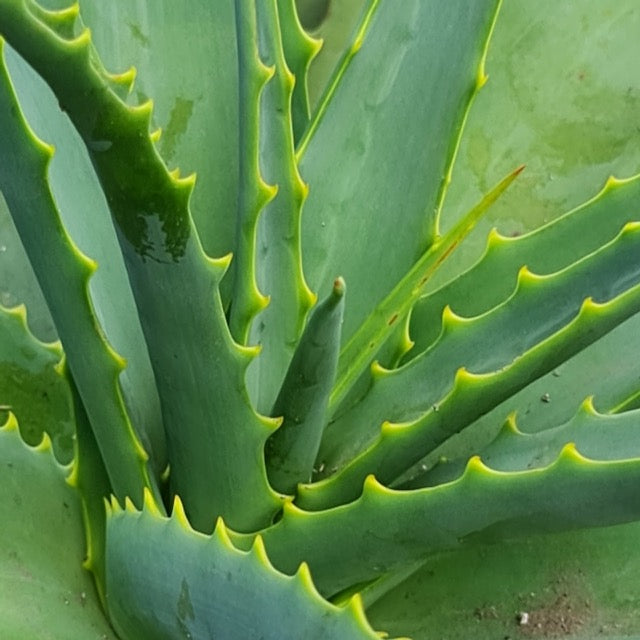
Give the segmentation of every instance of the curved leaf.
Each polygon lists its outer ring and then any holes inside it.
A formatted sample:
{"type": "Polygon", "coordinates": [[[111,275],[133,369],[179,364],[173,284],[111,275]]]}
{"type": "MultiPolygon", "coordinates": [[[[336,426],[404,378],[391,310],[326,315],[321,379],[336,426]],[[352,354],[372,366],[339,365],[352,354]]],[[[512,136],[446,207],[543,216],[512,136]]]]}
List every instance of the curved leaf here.
{"type": "Polygon", "coordinates": [[[494,230],[489,236],[484,254],[475,264],[462,274],[420,300],[413,309],[410,330],[415,345],[408,358],[422,351],[436,339],[440,330],[440,315],[447,304],[459,315],[471,316],[483,313],[505,298],[514,286],[519,269],[525,265],[533,272],[543,275],[562,269],[591,252],[616,235],[626,223],[637,219],[636,204],[640,198],[640,176],[624,180],[608,179],[606,185],[596,196],[554,221],[526,235],[507,237],[494,230]]]}
{"type": "Polygon", "coordinates": [[[257,277],[259,288],[269,299],[269,303],[252,326],[250,343],[261,345],[261,357],[256,359],[248,371],[248,385],[253,388],[258,408],[266,413],[271,409],[302,331],[307,314],[316,300],[306,283],[302,270],[300,227],[301,208],[308,191],[298,172],[295,154],[292,124],[293,108],[291,101],[298,86],[296,77],[291,74],[285,61],[283,48],[285,33],[279,29],[275,1],[257,3],[260,53],[265,63],[274,68],[274,74],[262,93],[260,111],[260,164],[265,180],[278,187],[276,195],[265,207],[258,222],[258,254],[257,277]]]}
{"type": "MultiPolygon", "coordinates": [[[[551,463],[567,442],[572,442],[588,458],[602,460],[614,460],[629,457],[640,457],[640,412],[633,411],[618,415],[599,414],[593,405],[592,398],[584,401],[579,410],[568,422],[533,434],[526,434],[518,430],[516,415],[510,416],[497,437],[479,452],[483,461],[493,469],[500,471],[518,471],[542,467],[551,463]]],[[[416,488],[440,484],[451,481],[463,473],[467,460],[445,460],[432,469],[405,484],[402,488],[416,488]]]]}
{"type": "Polygon", "coordinates": [[[338,473],[319,483],[300,487],[300,504],[307,508],[324,508],[354,498],[367,474],[374,472],[383,483],[391,482],[421,458],[495,406],[637,312],[640,292],[638,265],[634,258],[640,238],[640,224],[629,223],[617,239],[571,267],[550,276],[535,276],[524,269],[520,273],[517,289],[509,299],[486,314],[463,320],[447,310],[443,316],[441,337],[431,348],[402,368],[390,371],[377,368],[377,379],[365,402],[360,403],[333,422],[326,432],[328,443],[321,448],[320,459],[327,462],[330,472],[347,463],[338,473]],[[501,340],[496,348],[496,336],[501,340]]]}
{"type": "Polygon", "coordinates": [[[219,520],[211,537],[196,533],[189,525],[180,502],[176,500],[172,517],[167,519],[160,516],[151,503],[141,512],[135,511],[130,504],[124,510],[113,502],[107,520],[107,584],[109,609],[114,625],[124,640],[182,639],[205,640],[209,638],[240,640],[259,637],[264,640],[293,640],[374,639],[379,637],[368,624],[357,597],[347,607],[339,608],[323,600],[315,590],[307,566],[302,564],[291,578],[273,569],[259,537],[248,553],[237,550],[231,542],[223,522],[219,520]]]}
{"type": "Polygon", "coordinates": [[[18,434],[16,421],[12,415],[6,425],[0,428],[0,508],[2,512],[0,532],[0,614],[2,621],[2,635],[8,638],[41,638],[45,640],[117,640],[103,614],[89,574],[82,569],[84,538],[78,494],[65,482],[67,469],[58,464],[51,453],[47,437],[34,450],[23,443],[18,434]]]}
{"type": "Polygon", "coordinates": [[[42,440],[43,434],[47,433],[52,442],[57,459],[63,463],[69,463],[73,454],[73,439],[74,431],[69,390],[58,369],[64,354],[59,344],[45,344],[36,339],[28,329],[25,307],[5,309],[0,306],[0,401],[1,411],[11,411],[20,421],[21,436],[26,443],[35,446],[42,440]]]}
{"type": "Polygon", "coordinates": [[[366,610],[374,625],[395,632],[409,633],[414,640],[431,640],[435,637],[487,640],[509,637],[569,637],[576,640],[593,640],[597,638],[612,640],[629,640],[640,635],[640,622],[637,615],[640,591],[637,579],[639,567],[637,547],[640,524],[634,523],[620,526],[527,537],[511,541],[470,544],[455,551],[437,554],[404,583],[366,610]],[[521,625],[521,613],[528,613],[528,625],[521,625]]]}
{"type": "Polygon", "coordinates": [[[255,353],[234,343],[224,316],[218,285],[228,265],[228,259],[212,260],[205,255],[188,209],[193,178],[182,179],[168,170],[159,155],[149,131],[152,103],[131,108],[114,91],[114,80],[100,65],[87,30],[71,41],[59,38],[22,5],[0,4],[0,26],[25,57],[53,87],[85,143],[109,203],[147,343],[161,401],[170,455],[172,490],[183,498],[193,522],[201,531],[211,530],[218,514],[224,514],[237,529],[250,530],[264,525],[278,508],[281,498],[268,486],[262,447],[277,423],[255,413],[244,386],[245,370],[255,353]]]}
{"type": "Polygon", "coordinates": [[[239,77],[240,126],[239,130],[240,160],[239,198],[236,216],[236,236],[234,257],[231,267],[233,271],[233,294],[229,315],[229,326],[234,339],[241,344],[246,344],[252,320],[257,313],[267,305],[268,299],[259,292],[256,281],[257,251],[256,241],[258,218],[266,204],[276,196],[277,188],[266,184],[262,178],[260,168],[260,110],[261,94],[274,71],[263,64],[258,51],[258,31],[256,5],[249,0],[235,0],[235,6],[239,77]]]}
{"type": "Polygon", "coordinates": [[[283,416],[283,423],[267,442],[266,453],[269,478],[274,487],[285,493],[294,493],[297,484],[310,481],[323,430],[325,426],[330,394],[335,378],[339,351],[341,327],[344,310],[345,282],[339,278],[335,281],[332,293],[314,311],[305,329],[273,408],[272,415],[283,416]]]}
{"type": "MultiPolygon", "coordinates": [[[[129,495],[141,501],[143,486],[153,486],[153,479],[146,464],[148,458],[140,443],[127,414],[118,377],[126,365],[107,342],[101,330],[88,292],[89,280],[97,265],[81,253],[66,232],[47,182],[48,165],[54,150],[37,139],[24,121],[4,65],[0,71],[0,117],[1,137],[6,143],[0,148],[0,184],[51,309],[72,370],[75,374],[115,491],[122,496],[129,495]],[[64,288],[57,286],[61,278],[67,283],[64,288]],[[95,376],[101,381],[98,385],[94,383],[95,376]]],[[[0,4],[0,16],[8,6],[0,4]]]]}
{"type": "Polygon", "coordinates": [[[154,0],[152,9],[147,1],[119,2],[97,2],[93,0],[81,0],[82,14],[107,68],[123,72],[135,61],[137,74],[133,95],[137,104],[152,96],[154,101],[153,126],[162,129],[157,147],[171,168],[179,166],[188,174],[195,171],[200,177],[192,192],[191,209],[205,250],[209,256],[225,255],[233,250],[235,234],[235,217],[229,213],[237,210],[238,186],[238,68],[233,0],[222,0],[212,3],[207,0],[193,0],[187,8],[171,0],[154,0]]]}
{"type": "MultiPolygon", "coordinates": [[[[305,512],[287,502],[281,521],[261,533],[270,558],[277,568],[288,573],[293,572],[302,558],[308,562],[320,593],[331,595],[360,582],[368,581],[441,550],[456,548],[469,537],[476,537],[481,533],[496,539],[506,539],[523,535],[630,522],[639,518],[640,500],[637,489],[640,478],[640,458],[610,462],[590,461],[580,455],[573,444],[567,444],[557,459],[547,467],[519,472],[499,472],[491,470],[476,457],[470,460],[463,475],[456,481],[435,487],[408,491],[396,491],[382,487],[372,475],[367,478],[360,498],[349,504],[323,511],[305,512]]],[[[235,543],[246,546],[253,538],[233,537],[235,543]]]]}
{"type": "Polygon", "coordinates": [[[299,147],[301,177],[309,183],[310,192],[303,211],[303,252],[305,273],[312,289],[326,295],[336,275],[344,277],[352,293],[346,313],[343,340],[347,340],[366,316],[395,285],[433,241],[436,233],[436,213],[468,105],[483,81],[482,59],[498,3],[492,0],[469,3],[409,0],[399,12],[394,1],[382,0],[373,6],[365,26],[351,47],[354,56],[333,91],[326,97],[299,147]],[[393,237],[393,252],[386,251],[389,239],[393,237]],[[414,135],[407,135],[408,122],[414,135]]]}
{"type": "MultiPolygon", "coordinates": [[[[127,361],[127,367],[118,376],[126,407],[158,474],[166,467],[167,460],[160,405],[148,353],[122,257],[119,253],[116,235],[108,215],[107,205],[83,144],[66,115],[60,109],[57,99],[43,81],[8,45],[6,51],[7,68],[26,120],[39,138],[54,147],[55,151],[48,164],[47,179],[63,225],[76,246],[99,265],[88,282],[88,293],[102,331],[111,345],[127,361]]],[[[26,290],[16,287],[16,293],[29,309],[29,323],[39,310],[26,290]]],[[[71,28],[77,13],[77,7],[66,14],[71,28]]]]}
{"type": "Polygon", "coordinates": [[[310,113],[307,80],[309,66],[320,48],[320,43],[307,35],[300,23],[295,0],[277,0],[277,6],[282,34],[282,43],[287,64],[296,79],[291,98],[292,124],[292,133],[295,140],[299,140],[308,124],[310,113]]]}

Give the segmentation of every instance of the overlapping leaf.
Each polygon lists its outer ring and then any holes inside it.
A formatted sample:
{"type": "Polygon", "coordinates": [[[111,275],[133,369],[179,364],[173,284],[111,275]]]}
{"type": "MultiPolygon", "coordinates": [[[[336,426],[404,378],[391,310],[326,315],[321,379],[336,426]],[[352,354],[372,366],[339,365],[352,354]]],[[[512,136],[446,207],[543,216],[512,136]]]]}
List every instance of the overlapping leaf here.
{"type": "MultiPolygon", "coordinates": [[[[612,460],[627,458],[640,458],[640,413],[633,411],[617,414],[599,414],[594,407],[592,399],[588,397],[577,412],[567,423],[529,435],[518,430],[516,414],[510,416],[495,440],[478,453],[488,466],[498,471],[519,471],[544,467],[552,462],[567,442],[573,442],[583,455],[591,459],[612,460]]],[[[463,472],[466,460],[444,460],[433,468],[410,481],[405,487],[432,486],[453,480],[463,472]]]]}
{"type": "Polygon", "coordinates": [[[155,374],[171,456],[171,479],[173,490],[182,496],[195,525],[202,530],[212,529],[217,514],[224,514],[237,529],[252,529],[272,516],[279,499],[267,484],[261,448],[276,423],[258,416],[250,405],[242,379],[253,354],[234,344],[225,321],[218,285],[229,260],[211,261],[203,251],[187,207],[194,180],[181,180],[166,169],[149,134],[150,104],[130,108],[113,90],[113,79],[97,64],[88,30],[72,40],[63,40],[45,26],[24,4],[0,3],[0,24],[5,35],[51,85],[84,141],[107,198],[119,238],[155,374]]]}
{"type": "Polygon", "coordinates": [[[62,351],[59,344],[45,344],[36,339],[28,330],[25,307],[6,309],[0,307],[0,407],[3,414],[10,411],[17,416],[20,422],[21,436],[29,444],[34,446],[41,442],[44,432],[49,435],[58,460],[67,464],[72,458],[74,428],[68,388],[59,373],[62,351]]]}
{"type": "Polygon", "coordinates": [[[545,275],[566,267],[616,236],[625,224],[638,218],[635,204],[640,197],[640,176],[625,180],[609,179],[604,187],[595,197],[551,223],[525,235],[507,238],[494,230],[489,236],[484,254],[476,264],[450,282],[421,299],[413,308],[410,332],[415,344],[412,354],[420,353],[436,339],[440,330],[439,316],[448,304],[456,314],[467,316],[477,315],[486,311],[504,299],[514,286],[519,269],[525,265],[534,273],[545,275]]]}
{"type": "Polygon", "coordinates": [[[431,348],[405,366],[391,371],[378,368],[374,385],[365,400],[337,418],[329,427],[319,458],[326,462],[329,473],[346,464],[342,470],[322,482],[303,487],[299,503],[309,508],[321,508],[355,498],[366,475],[374,472],[382,482],[390,482],[423,456],[492,408],[637,312],[640,300],[639,267],[635,259],[640,241],[640,225],[630,222],[614,241],[563,271],[543,278],[521,269],[516,290],[511,297],[488,313],[471,319],[460,318],[447,309],[443,316],[443,328],[439,339],[431,348]]]}
{"type": "Polygon", "coordinates": [[[107,521],[107,582],[109,611],[115,627],[123,637],[150,640],[161,638],[223,638],[227,640],[243,640],[260,637],[266,640],[297,640],[301,638],[320,640],[339,638],[346,640],[373,639],[380,637],[369,627],[357,596],[346,607],[337,607],[322,599],[314,588],[307,565],[296,566],[293,577],[285,576],[273,568],[258,537],[248,553],[235,549],[220,518],[211,537],[196,533],[187,522],[181,503],[177,499],[171,519],[163,518],[150,503],[139,513],[129,505],[124,510],[113,502],[107,521]]]}
{"type": "Polygon", "coordinates": [[[387,0],[373,4],[350,49],[350,61],[319,107],[299,147],[301,175],[310,184],[310,194],[303,211],[303,250],[305,274],[312,289],[326,295],[336,275],[344,278],[352,293],[345,317],[344,340],[348,339],[367,315],[393,287],[434,240],[436,213],[468,104],[484,81],[482,59],[498,3],[491,1],[469,4],[456,2],[408,1],[399,12],[395,3],[387,0]],[[408,122],[417,135],[405,136],[408,122]],[[393,237],[393,250],[384,251],[393,237]]]}
{"type": "Polygon", "coordinates": [[[5,638],[41,638],[45,640],[86,640],[90,638],[112,640],[116,638],[100,607],[90,576],[83,570],[84,536],[78,493],[65,482],[68,469],[59,465],[53,457],[47,436],[36,449],[25,445],[18,433],[17,421],[12,415],[6,424],[0,428],[0,554],[1,628],[5,638]]]}
{"type": "Polygon", "coordinates": [[[110,346],[101,330],[88,292],[89,280],[97,265],[81,253],[66,232],[47,182],[47,169],[53,150],[37,139],[23,119],[4,66],[0,72],[0,108],[4,116],[0,118],[1,136],[4,143],[0,149],[0,184],[44,292],[66,351],[69,366],[79,382],[80,392],[88,411],[117,495],[129,495],[141,501],[143,486],[155,486],[154,478],[147,468],[147,457],[130,422],[123,399],[119,376],[125,367],[124,361],[110,346]],[[98,376],[102,383],[94,385],[94,376],[98,376]],[[58,286],[61,278],[66,282],[65,288],[58,286]]]}
{"type": "MultiPolygon", "coordinates": [[[[589,460],[580,455],[573,444],[567,444],[551,465],[529,471],[501,472],[491,470],[477,457],[470,460],[463,475],[456,481],[435,487],[408,491],[396,491],[383,487],[371,476],[366,480],[361,497],[349,504],[319,512],[305,512],[290,504],[286,504],[282,520],[261,534],[269,556],[279,570],[292,573],[302,559],[308,562],[319,590],[328,596],[354,584],[379,577],[389,571],[420,559],[439,550],[456,548],[467,538],[482,533],[503,539],[520,535],[629,522],[640,516],[640,499],[636,488],[640,479],[640,458],[602,462],[589,460]]],[[[252,539],[234,538],[237,544],[247,545],[252,539]]]]}
{"type": "Polygon", "coordinates": [[[248,373],[248,385],[255,396],[258,408],[268,413],[271,409],[300,336],[308,311],[316,299],[307,286],[302,270],[300,227],[301,208],[308,191],[298,172],[294,148],[294,132],[291,122],[295,112],[295,97],[305,90],[298,81],[300,69],[293,76],[286,59],[288,28],[297,33],[297,24],[290,24],[292,17],[285,5],[291,5],[291,0],[277,3],[271,1],[257,4],[260,55],[263,61],[274,69],[274,74],[262,93],[260,105],[260,167],[266,181],[277,188],[277,194],[265,207],[259,220],[257,232],[257,280],[260,291],[269,298],[269,303],[252,327],[250,342],[261,346],[261,357],[254,362],[248,373]]]}

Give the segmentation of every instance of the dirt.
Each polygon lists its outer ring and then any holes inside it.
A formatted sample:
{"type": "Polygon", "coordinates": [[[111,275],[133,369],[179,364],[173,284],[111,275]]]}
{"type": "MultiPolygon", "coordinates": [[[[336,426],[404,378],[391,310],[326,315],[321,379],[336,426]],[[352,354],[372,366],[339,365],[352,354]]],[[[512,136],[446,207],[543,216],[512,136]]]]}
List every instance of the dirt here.
{"type": "Polygon", "coordinates": [[[591,608],[588,600],[573,600],[568,592],[562,592],[548,604],[529,610],[520,612],[516,618],[516,623],[518,627],[519,635],[526,637],[534,637],[557,638],[577,633],[591,617],[591,608]]]}
{"type": "MultiPolygon", "coordinates": [[[[541,592],[521,594],[516,597],[519,602],[519,610],[508,612],[504,606],[498,606],[494,603],[486,603],[472,611],[474,618],[479,621],[504,620],[509,631],[503,640],[515,640],[527,638],[551,639],[568,637],[593,628],[596,616],[589,599],[580,580],[581,571],[570,580],[563,576],[550,581],[541,592]]],[[[601,628],[600,635],[604,632],[601,628]]]]}

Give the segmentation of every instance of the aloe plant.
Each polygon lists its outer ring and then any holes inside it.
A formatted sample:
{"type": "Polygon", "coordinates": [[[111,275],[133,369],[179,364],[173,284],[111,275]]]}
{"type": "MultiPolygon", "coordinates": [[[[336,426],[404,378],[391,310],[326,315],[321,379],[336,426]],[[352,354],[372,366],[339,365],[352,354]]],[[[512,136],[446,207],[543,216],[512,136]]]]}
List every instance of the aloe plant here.
{"type": "MultiPolygon", "coordinates": [[[[618,572],[601,568],[635,550],[640,514],[640,387],[634,355],[640,306],[640,181],[610,177],[598,193],[595,159],[580,160],[589,170],[573,181],[567,201],[545,202],[522,168],[531,158],[503,153],[490,181],[468,179],[496,142],[483,131],[508,129],[506,118],[482,117],[491,48],[522,37],[517,21],[540,5],[496,0],[344,3],[354,28],[343,42],[345,13],[325,16],[326,51],[303,29],[293,0],[206,2],[66,3],[0,0],[0,189],[22,245],[18,246],[4,217],[2,275],[12,280],[0,303],[0,403],[6,421],[0,431],[2,637],[74,638],[373,638],[410,632],[414,638],[512,635],[614,637],[639,631],[633,615],[637,589],[618,599],[615,618],[588,581],[619,582],[618,572]],[[511,207],[511,235],[485,230],[499,207],[511,207]],[[586,573],[549,577],[575,549],[586,573]],[[555,212],[536,227],[542,204],[555,212]],[[487,237],[483,254],[473,257],[478,237],[487,237]],[[199,176],[181,177],[177,162],[199,176]]],[[[622,3],[601,19],[634,25],[622,3]]],[[[513,135],[524,156],[534,148],[523,133],[513,135]]],[[[548,21],[562,23],[564,10],[550,3],[548,21]]]]}

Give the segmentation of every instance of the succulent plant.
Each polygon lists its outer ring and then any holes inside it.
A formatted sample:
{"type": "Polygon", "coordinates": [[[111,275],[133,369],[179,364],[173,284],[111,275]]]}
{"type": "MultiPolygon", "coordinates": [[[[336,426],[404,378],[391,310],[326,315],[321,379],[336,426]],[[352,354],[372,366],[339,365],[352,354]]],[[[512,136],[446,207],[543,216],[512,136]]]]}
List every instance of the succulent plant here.
{"type": "MultiPolygon", "coordinates": [[[[558,540],[574,531],[640,521],[640,389],[635,353],[640,301],[640,180],[611,178],[532,232],[517,211],[535,200],[530,183],[517,190],[526,157],[501,157],[508,167],[491,185],[455,179],[465,166],[490,153],[478,127],[463,135],[486,76],[489,43],[502,18],[499,0],[373,0],[351,3],[355,24],[346,44],[330,31],[346,19],[328,17],[324,27],[330,45],[344,52],[334,64],[330,51],[310,77],[320,44],[303,30],[293,0],[104,3],[88,0],[69,6],[56,1],[0,0],[0,190],[31,267],[27,269],[16,244],[0,264],[12,284],[0,311],[0,401],[5,423],[0,429],[0,623],[3,637],[161,639],[361,639],[408,632],[415,638],[441,637],[441,629],[428,629],[436,603],[467,594],[471,580],[456,574],[456,559],[499,581],[521,547],[529,562],[552,562],[558,540]],[[485,235],[488,213],[506,202],[516,209],[511,235],[490,231],[482,255],[473,257],[474,238],[485,235]],[[198,181],[173,168],[177,161],[198,172],[198,181]],[[141,78],[122,64],[139,55],[141,78]]],[[[632,620],[607,621],[586,596],[576,605],[560,580],[544,616],[534,593],[519,596],[522,606],[479,599],[453,633],[481,635],[479,628],[542,636],[638,631],[632,620]]],[[[633,543],[638,530],[621,527],[590,537],[606,565],[620,530],[633,543]]],[[[541,13],[538,3],[511,3],[502,10],[514,35],[519,13],[541,13]]],[[[607,10],[602,24],[636,20],[623,3],[607,10]]],[[[529,593],[529,582],[521,576],[514,583],[529,593]]],[[[630,125],[623,142],[633,139],[638,125],[630,125]]]]}

